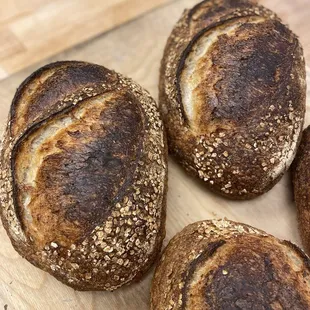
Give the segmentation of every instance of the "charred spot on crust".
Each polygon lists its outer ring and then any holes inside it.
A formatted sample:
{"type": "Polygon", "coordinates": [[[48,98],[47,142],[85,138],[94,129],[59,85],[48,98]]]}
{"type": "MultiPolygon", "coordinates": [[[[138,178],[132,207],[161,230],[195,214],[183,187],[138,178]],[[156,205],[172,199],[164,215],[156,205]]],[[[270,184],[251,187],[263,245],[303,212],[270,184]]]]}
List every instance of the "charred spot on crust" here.
{"type": "Polygon", "coordinates": [[[226,309],[224,310],[253,309],[261,310],[268,309],[293,309],[304,310],[308,309],[308,303],[300,293],[297,288],[287,281],[279,271],[279,267],[285,270],[285,265],[279,266],[279,263],[274,263],[272,258],[268,252],[260,249],[255,245],[250,247],[238,247],[232,251],[227,258],[227,262],[221,266],[216,270],[211,271],[206,277],[205,292],[205,298],[208,309],[213,310],[226,309]]]}
{"type": "MultiPolygon", "coordinates": [[[[46,122],[45,126],[40,126],[37,138],[35,129],[30,134],[26,134],[15,149],[14,154],[18,154],[17,163],[26,172],[34,167],[23,167],[18,158],[30,151],[30,147],[49,129],[49,122],[53,129],[53,122],[58,116],[64,125],[69,117],[71,123],[59,133],[51,134],[52,139],[42,143],[38,154],[42,153],[42,162],[39,167],[35,178],[35,184],[29,191],[29,197],[28,206],[21,207],[17,210],[24,226],[40,246],[52,241],[56,241],[62,244],[75,242],[101,223],[110,215],[112,207],[126,195],[126,189],[132,183],[135,170],[139,160],[143,146],[144,132],[144,119],[137,100],[130,94],[126,93],[106,101],[104,107],[100,107],[100,102],[87,109],[92,103],[82,103],[80,107],[54,117],[46,122]],[[77,119],[75,113],[86,110],[84,117],[77,119]]],[[[25,195],[25,189],[31,185],[15,180],[15,187],[18,197],[25,195]]],[[[18,202],[22,204],[21,197],[18,202]]],[[[104,100],[100,99],[93,99],[99,101],[104,100]]]]}
{"type": "MultiPolygon", "coordinates": [[[[237,28],[234,36],[220,35],[208,53],[208,57],[212,62],[211,70],[207,77],[206,83],[199,84],[195,90],[203,103],[196,112],[200,115],[199,126],[204,127],[211,121],[227,119],[237,123],[252,116],[252,111],[257,112],[257,106],[260,105],[268,110],[269,106],[263,103],[273,101],[269,98],[276,98],[273,102],[287,101],[287,85],[291,83],[290,76],[298,44],[297,39],[293,37],[290,31],[277,20],[264,21],[256,24],[254,18],[252,23],[250,15],[247,20],[237,28]],[[218,81],[213,85],[216,93],[216,103],[211,104],[212,100],[209,96],[208,85],[214,81],[218,81]],[[211,110],[211,114],[207,111],[211,110]]],[[[182,101],[182,95],[180,86],[182,74],[185,68],[186,61],[196,43],[210,31],[215,31],[215,27],[223,27],[233,22],[238,23],[240,17],[234,18],[217,23],[203,30],[195,36],[183,53],[177,71],[177,85],[178,100],[183,111],[183,116],[187,120],[182,101]]],[[[259,113],[266,113],[265,109],[261,109],[259,113]]],[[[296,97],[296,91],[290,94],[296,97]]],[[[202,75],[207,74],[202,71],[202,75]]],[[[295,89],[298,90],[298,84],[295,89]]]]}
{"type": "Polygon", "coordinates": [[[211,242],[203,252],[196,259],[192,261],[187,269],[184,273],[182,277],[184,281],[184,286],[182,290],[182,299],[183,297],[182,304],[182,310],[185,310],[188,297],[187,293],[189,289],[190,282],[194,273],[197,268],[198,267],[215,254],[217,250],[221,248],[226,242],[224,240],[220,240],[215,242],[211,242]]]}
{"type": "MultiPolygon", "coordinates": [[[[248,117],[252,117],[252,110],[257,114],[257,106],[261,106],[268,109],[269,106],[264,107],[264,102],[269,102],[271,98],[282,98],[283,102],[287,100],[285,96],[293,62],[293,58],[297,45],[297,40],[288,41],[290,34],[287,29],[283,28],[279,22],[275,21],[269,21],[262,24],[243,24],[236,33],[237,37],[248,31],[248,36],[246,40],[239,41],[234,38],[228,38],[223,36],[219,39],[218,46],[214,48],[212,55],[213,63],[221,79],[216,83],[215,88],[218,92],[219,107],[213,113],[212,118],[228,119],[235,118],[236,121],[242,120],[246,122],[248,117]],[[281,75],[281,79],[277,79],[275,75],[281,75]]],[[[275,99],[274,102],[279,102],[281,99],[275,99]]],[[[262,108],[261,112],[265,112],[262,108]]]]}

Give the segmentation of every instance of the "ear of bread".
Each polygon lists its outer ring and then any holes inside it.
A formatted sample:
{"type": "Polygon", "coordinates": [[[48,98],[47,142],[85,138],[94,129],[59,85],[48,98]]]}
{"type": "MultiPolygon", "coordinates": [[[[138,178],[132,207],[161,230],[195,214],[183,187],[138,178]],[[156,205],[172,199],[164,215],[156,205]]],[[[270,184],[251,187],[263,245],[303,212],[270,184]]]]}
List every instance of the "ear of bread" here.
{"type": "Polygon", "coordinates": [[[214,220],[194,223],[188,226],[171,240],[164,252],[156,270],[152,285],[151,296],[151,310],[158,310],[167,309],[171,310],[218,309],[292,309],[305,310],[310,308],[310,260],[299,248],[289,242],[280,240],[259,230],[247,225],[226,220],[214,220]]]}
{"type": "Polygon", "coordinates": [[[48,272],[64,283],[78,290],[113,290],[134,280],[139,280],[150,267],[160,252],[162,242],[165,235],[165,226],[167,179],[167,149],[161,119],[155,102],[148,93],[131,80],[101,66],[80,62],[59,62],[44,67],[32,74],[18,89],[12,104],[1,156],[1,214],[3,223],[16,250],[31,263],[48,272]]]}
{"type": "Polygon", "coordinates": [[[308,254],[310,254],[310,126],[304,130],[301,142],[295,159],[292,166],[292,177],[294,192],[294,197],[297,209],[299,228],[300,234],[302,238],[303,244],[308,254]]]}
{"type": "Polygon", "coordinates": [[[189,172],[204,181],[208,188],[231,199],[250,199],[262,194],[271,189],[289,167],[294,157],[299,143],[305,115],[306,81],[305,65],[302,48],[297,38],[281,21],[274,13],[251,1],[211,0],[202,2],[190,10],[186,11],[176,25],[167,43],[162,62],[160,78],[159,97],[168,136],[169,150],[189,172]]]}

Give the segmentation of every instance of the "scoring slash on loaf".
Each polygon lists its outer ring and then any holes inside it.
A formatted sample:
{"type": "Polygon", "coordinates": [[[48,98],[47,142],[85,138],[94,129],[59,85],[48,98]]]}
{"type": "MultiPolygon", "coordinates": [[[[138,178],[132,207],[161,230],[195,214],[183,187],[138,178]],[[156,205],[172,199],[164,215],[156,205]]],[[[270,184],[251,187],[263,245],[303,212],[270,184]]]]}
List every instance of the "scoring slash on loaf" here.
{"type": "Polygon", "coordinates": [[[131,80],[101,66],[82,62],[67,61],[50,64],[33,73],[18,89],[12,104],[1,155],[1,214],[3,223],[15,249],[32,264],[48,272],[64,283],[78,290],[114,290],[127,283],[140,279],[153,263],[160,251],[165,232],[167,177],[167,149],[161,118],[155,102],[146,91],[131,80]]]}
{"type": "Polygon", "coordinates": [[[241,0],[208,0],[200,3],[190,10],[186,10],[174,29],[167,43],[162,62],[160,78],[159,95],[162,112],[167,131],[169,150],[184,167],[192,174],[203,180],[210,189],[231,199],[251,199],[268,191],[276,184],[292,162],[299,143],[305,115],[306,81],[305,63],[302,48],[297,38],[281,21],[274,13],[253,1],[241,0]]]}
{"type": "Polygon", "coordinates": [[[305,310],[310,309],[310,259],[297,246],[287,241],[283,241],[247,225],[226,220],[214,220],[198,222],[188,226],[171,240],[164,252],[155,273],[152,285],[151,298],[151,310],[195,310],[199,309],[210,310],[247,309],[284,309],[305,310]]]}
{"type": "Polygon", "coordinates": [[[310,125],[304,132],[302,138],[301,143],[299,148],[295,159],[292,166],[292,177],[294,192],[294,197],[297,209],[298,221],[300,234],[302,238],[303,244],[308,254],[310,254],[310,125]]]}

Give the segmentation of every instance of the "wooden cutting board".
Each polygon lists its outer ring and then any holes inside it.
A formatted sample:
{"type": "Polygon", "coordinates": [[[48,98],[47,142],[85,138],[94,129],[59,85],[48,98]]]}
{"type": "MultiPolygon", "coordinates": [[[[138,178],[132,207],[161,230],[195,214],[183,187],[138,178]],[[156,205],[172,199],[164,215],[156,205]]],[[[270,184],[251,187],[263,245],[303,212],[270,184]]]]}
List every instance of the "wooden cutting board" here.
{"type": "Polygon", "coordinates": [[[2,7],[0,14],[0,80],[5,78],[13,73],[37,62],[52,56],[68,48],[94,37],[106,31],[114,28],[142,14],[163,4],[167,3],[172,0],[154,0],[150,1],[132,0],[14,0],[0,0],[2,7]]]}
{"type": "MultiPolygon", "coordinates": [[[[157,99],[158,71],[163,49],[167,38],[174,24],[185,7],[189,7],[195,4],[196,0],[181,0],[165,7],[157,10],[112,32],[106,34],[82,46],[77,47],[21,72],[16,74],[0,83],[0,125],[4,124],[15,89],[30,73],[42,65],[52,61],[67,59],[83,60],[98,63],[121,72],[133,78],[150,91],[153,96],[157,99]]],[[[170,158],[169,165],[169,183],[167,229],[166,245],[169,240],[187,224],[200,220],[226,217],[229,219],[246,223],[264,230],[280,238],[288,239],[300,245],[297,228],[295,207],[293,202],[290,182],[288,174],[268,193],[252,201],[238,202],[230,201],[217,196],[205,189],[199,182],[185,174],[183,170],[170,158]]],[[[149,310],[149,292],[153,269],[142,282],[121,289],[115,292],[76,292],[62,284],[46,273],[34,267],[15,252],[2,226],[0,226],[0,308],[11,310],[35,309],[70,310],[94,309],[113,310],[149,310]]],[[[308,102],[306,124],[310,124],[310,102],[308,102]]],[[[310,71],[308,75],[310,83],[310,71]]]]}

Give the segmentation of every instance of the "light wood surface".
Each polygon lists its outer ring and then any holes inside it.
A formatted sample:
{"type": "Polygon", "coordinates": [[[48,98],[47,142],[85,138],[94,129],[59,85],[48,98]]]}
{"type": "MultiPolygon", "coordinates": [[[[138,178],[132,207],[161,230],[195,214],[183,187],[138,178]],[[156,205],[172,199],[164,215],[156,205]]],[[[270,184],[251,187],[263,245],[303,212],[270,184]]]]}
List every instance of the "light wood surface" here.
{"type": "Polygon", "coordinates": [[[30,65],[47,58],[75,45],[111,29],[171,0],[154,0],[150,1],[132,0],[16,0],[0,0],[1,7],[0,16],[0,80],[30,65]]]}
{"type": "MultiPolygon", "coordinates": [[[[179,0],[157,10],[104,35],[88,43],[77,47],[16,74],[7,79],[0,82],[0,124],[4,124],[15,89],[29,74],[43,64],[56,60],[71,59],[83,60],[98,63],[121,72],[133,78],[150,91],[153,96],[157,99],[158,71],[163,49],[167,38],[174,24],[185,7],[189,7],[195,4],[196,0],[179,0]]],[[[235,202],[224,199],[209,192],[199,183],[188,175],[170,158],[169,165],[169,179],[167,233],[165,244],[186,225],[199,220],[224,217],[249,224],[264,230],[280,238],[288,239],[300,245],[297,228],[295,207],[293,203],[290,182],[287,174],[269,193],[252,201],[242,202],[235,202]]],[[[1,225],[0,230],[1,247],[0,252],[0,309],[7,305],[7,310],[34,310],[70,310],[90,310],[94,309],[111,310],[149,310],[149,291],[153,270],[149,273],[141,283],[131,285],[113,293],[105,292],[76,292],[60,283],[52,277],[31,265],[14,251],[4,230],[1,225]]],[[[306,124],[310,124],[310,101],[307,108],[307,120],[306,124]]],[[[278,2],[285,3],[292,0],[282,0],[278,2]]]]}
{"type": "MultiPolygon", "coordinates": [[[[144,1],[136,0],[13,0],[0,0],[1,9],[0,14],[0,80],[5,78],[16,72],[86,40],[94,37],[144,13],[156,7],[177,0],[150,0],[144,1]]],[[[301,37],[305,50],[306,57],[310,62],[310,38],[308,31],[310,24],[310,5],[309,0],[258,0],[263,4],[278,12],[297,34],[301,37]]]]}

